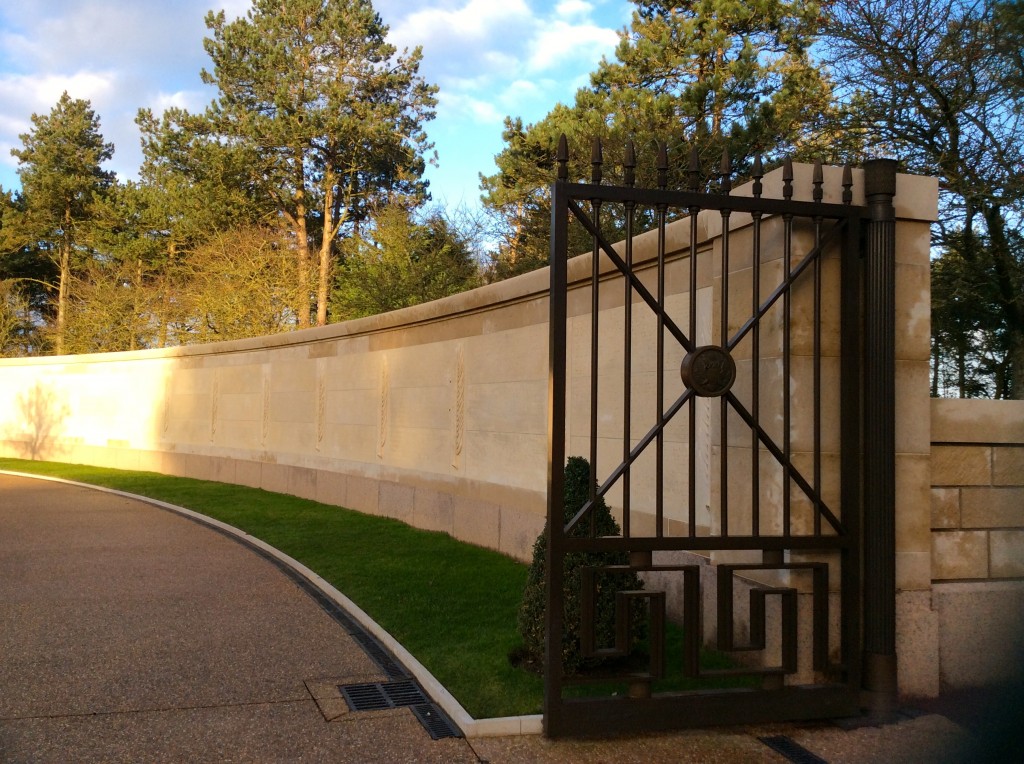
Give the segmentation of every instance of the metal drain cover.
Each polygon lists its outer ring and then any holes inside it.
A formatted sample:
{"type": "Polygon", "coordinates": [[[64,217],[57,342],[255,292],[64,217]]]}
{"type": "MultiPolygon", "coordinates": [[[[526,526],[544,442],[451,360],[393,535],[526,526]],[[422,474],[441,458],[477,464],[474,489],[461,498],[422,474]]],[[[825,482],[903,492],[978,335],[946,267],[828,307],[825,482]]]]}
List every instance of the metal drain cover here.
{"type": "Polygon", "coordinates": [[[407,680],[382,683],[368,683],[345,685],[338,685],[338,689],[352,712],[361,711],[384,710],[402,707],[409,707],[413,714],[434,740],[453,737],[461,737],[461,733],[442,711],[426,696],[414,681],[407,680]]]}
{"type": "Polygon", "coordinates": [[[398,681],[385,683],[371,683],[348,685],[339,685],[339,689],[352,711],[363,711],[378,710],[422,704],[429,702],[413,681],[398,681]]]}
{"type": "Polygon", "coordinates": [[[796,764],[828,764],[825,760],[814,754],[787,736],[781,735],[758,737],[760,741],[796,764]]]}

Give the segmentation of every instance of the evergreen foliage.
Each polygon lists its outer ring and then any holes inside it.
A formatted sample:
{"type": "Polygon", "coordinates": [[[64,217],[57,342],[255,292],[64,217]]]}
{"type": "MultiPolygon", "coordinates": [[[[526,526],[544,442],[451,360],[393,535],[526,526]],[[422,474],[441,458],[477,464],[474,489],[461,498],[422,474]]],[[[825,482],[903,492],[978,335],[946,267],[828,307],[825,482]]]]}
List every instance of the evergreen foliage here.
{"type": "MultiPolygon", "coordinates": [[[[317,325],[325,324],[339,237],[358,229],[378,209],[401,200],[412,206],[426,199],[425,155],[432,147],[422,126],[433,117],[436,89],[418,75],[421,49],[399,53],[386,39],[388,28],[367,0],[256,0],[246,17],[228,22],[224,12],[207,14],[206,23],[213,35],[204,42],[214,69],[202,72],[204,81],[217,87],[221,95],[205,115],[211,133],[246,150],[252,161],[249,180],[273,201],[278,214],[286,221],[294,240],[298,276],[311,295],[317,325]],[[306,283],[314,247],[317,266],[315,283],[306,283]]],[[[310,304],[297,305],[299,325],[311,324],[310,304]]]]}
{"type": "MultiPolygon", "coordinates": [[[[493,271],[496,278],[515,275],[548,263],[549,186],[554,177],[554,158],[559,135],[565,133],[570,148],[569,180],[589,181],[592,138],[600,137],[605,149],[605,177],[610,183],[621,182],[621,161],[627,139],[634,142],[637,155],[636,185],[654,187],[657,145],[664,140],[671,156],[668,186],[686,188],[689,149],[697,149],[703,169],[703,183],[713,179],[724,150],[728,150],[735,170],[742,173],[757,154],[770,161],[785,154],[800,158],[845,156],[855,138],[834,129],[838,115],[827,75],[808,58],[820,9],[816,0],[755,0],[739,3],[728,0],[691,0],[681,3],[637,1],[630,28],[621,32],[615,61],[603,60],[591,77],[591,86],[578,90],[573,106],[557,105],[539,122],[527,126],[510,116],[505,122],[505,147],[495,159],[499,173],[482,178],[483,201],[498,217],[503,234],[493,271]]],[[[622,221],[606,220],[607,233],[614,238],[623,228],[622,221]]],[[[588,249],[587,236],[569,241],[572,250],[588,249]]]]}
{"type": "Polygon", "coordinates": [[[52,336],[55,352],[63,353],[73,271],[80,266],[89,252],[84,245],[91,231],[96,205],[114,183],[114,175],[100,167],[113,156],[114,145],[104,142],[100,130],[99,119],[88,101],[71,98],[65,91],[48,115],[32,114],[33,130],[20,136],[24,147],[11,152],[18,160],[22,192],[19,204],[5,205],[0,240],[6,250],[30,250],[50,259],[56,267],[56,284],[50,285],[55,297],[55,316],[52,336]]]}
{"type": "MultiPolygon", "coordinates": [[[[568,553],[564,560],[564,622],[562,646],[563,671],[568,675],[601,663],[599,659],[585,657],[581,650],[580,625],[583,570],[588,567],[629,564],[627,553],[568,553]]],[[[534,543],[532,560],[517,620],[519,632],[523,639],[522,655],[525,663],[540,667],[545,653],[545,636],[547,527],[534,543]]],[[[601,574],[596,578],[595,617],[596,642],[598,649],[614,645],[615,631],[615,596],[617,591],[643,589],[643,581],[634,573],[601,574]]],[[[571,520],[589,500],[592,481],[589,462],[582,457],[569,457],[565,469],[564,496],[564,522],[571,520]]],[[[620,529],[603,498],[599,497],[592,511],[593,530],[589,521],[580,522],[573,530],[573,536],[620,536],[620,529]]],[[[647,633],[646,611],[641,603],[634,603],[631,636],[634,644],[643,640],[647,633]]]]}

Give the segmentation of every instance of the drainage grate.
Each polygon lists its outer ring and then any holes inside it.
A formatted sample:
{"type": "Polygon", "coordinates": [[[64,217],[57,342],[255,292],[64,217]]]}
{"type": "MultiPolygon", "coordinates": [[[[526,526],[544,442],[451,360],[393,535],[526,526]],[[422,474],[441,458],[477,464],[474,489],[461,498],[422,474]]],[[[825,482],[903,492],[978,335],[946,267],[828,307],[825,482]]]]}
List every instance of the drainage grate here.
{"type": "Polygon", "coordinates": [[[361,711],[384,710],[402,707],[408,707],[433,740],[462,736],[458,729],[442,710],[429,700],[414,681],[408,680],[384,683],[368,683],[337,686],[352,711],[361,711]]]}
{"type": "Polygon", "coordinates": [[[370,683],[350,685],[339,685],[339,689],[352,711],[361,711],[378,710],[430,703],[413,681],[401,681],[385,683],[370,683]]]}
{"type": "Polygon", "coordinates": [[[787,736],[778,735],[757,738],[763,743],[796,764],[828,764],[825,760],[814,754],[787,736]]]}
{"type": "Polygon", "coordinates": [[[409,676],[408,672],[394,660],[390,653],[371,635],[360,627],[350,632],[352,637],[391,680],[403,679],[409,676]]]}
{"type": "Polygon", "coordinates": [[[433,740],[438,740],[444,738],[454,738],[461,737],[461,734],[450,720],[432,703],[415,705],[411,707],[413,713],[430,735],[433,740]]]}

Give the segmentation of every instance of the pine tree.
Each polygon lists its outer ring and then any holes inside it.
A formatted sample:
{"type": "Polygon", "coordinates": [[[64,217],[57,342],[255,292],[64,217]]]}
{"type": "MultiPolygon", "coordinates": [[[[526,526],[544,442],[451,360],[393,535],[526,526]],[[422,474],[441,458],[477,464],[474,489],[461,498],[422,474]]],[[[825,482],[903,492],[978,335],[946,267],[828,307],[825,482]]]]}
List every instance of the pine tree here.
{"type": "MultiPolygon", "coordinates": [[[[253,159],[250,181],[269,197],[292,231],[302,288],[313,297],[318,325],[325,323],[338,238],[357,230],[372,210],[402,198],[417,202],[426,198],[426,183],[421,179],[430,145],[422,125],[432,117],[436,90],[419,77],[420,49],[399,53],[386,40],[388,29],[367,0],[257,0],[245,18],[227,22],[224,12],[207,15],[206,22],[213,36],[204,42],[214,70],[202,72],[204,81],[219,88],[220,96],[206,114],[211,131],[230,143],[247,148],[253,159]],[[315,296],[307,275],[314,247],[318,250],[315,296]]],[[[298,306],[299,325],[310,325],[311,313],[309,302],[298,306]]]]}
{"type": "Polygon", "coordinates": [[[101,165],[113,156],[114,146],[103,141],[98,118],[87,100],[73,99],[65,92],[48,115],[32,115],[33,130],[19,136],[24,146],[11,152],[19,161],[18,173],[22,184],[21,205],[7,207],[2,233],[5,249],[33,248],[52,259],[57,271],[55,323],[53,329],[54,349],[58,355],[64,352],[64,339],[73,271],[89,254],[83,243],[88,239],[98,200],[104,196],[114,183],[114,174],[103,170],[101,165]]]}

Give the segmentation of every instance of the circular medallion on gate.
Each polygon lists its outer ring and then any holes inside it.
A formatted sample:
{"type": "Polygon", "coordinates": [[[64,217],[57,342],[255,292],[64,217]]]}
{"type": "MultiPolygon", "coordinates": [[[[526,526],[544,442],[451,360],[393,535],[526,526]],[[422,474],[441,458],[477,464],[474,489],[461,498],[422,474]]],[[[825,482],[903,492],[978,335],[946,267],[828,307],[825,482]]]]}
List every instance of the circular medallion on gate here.
{"type": "Polygon", "coordinates": [[[721,347],[709,345],[699,347],[688,353],[682,361],[680,372],[683,383],[700,397],[718,397],[724,395],[730,389],[736,378],[736,366],[730,354],[721,347]]]}

